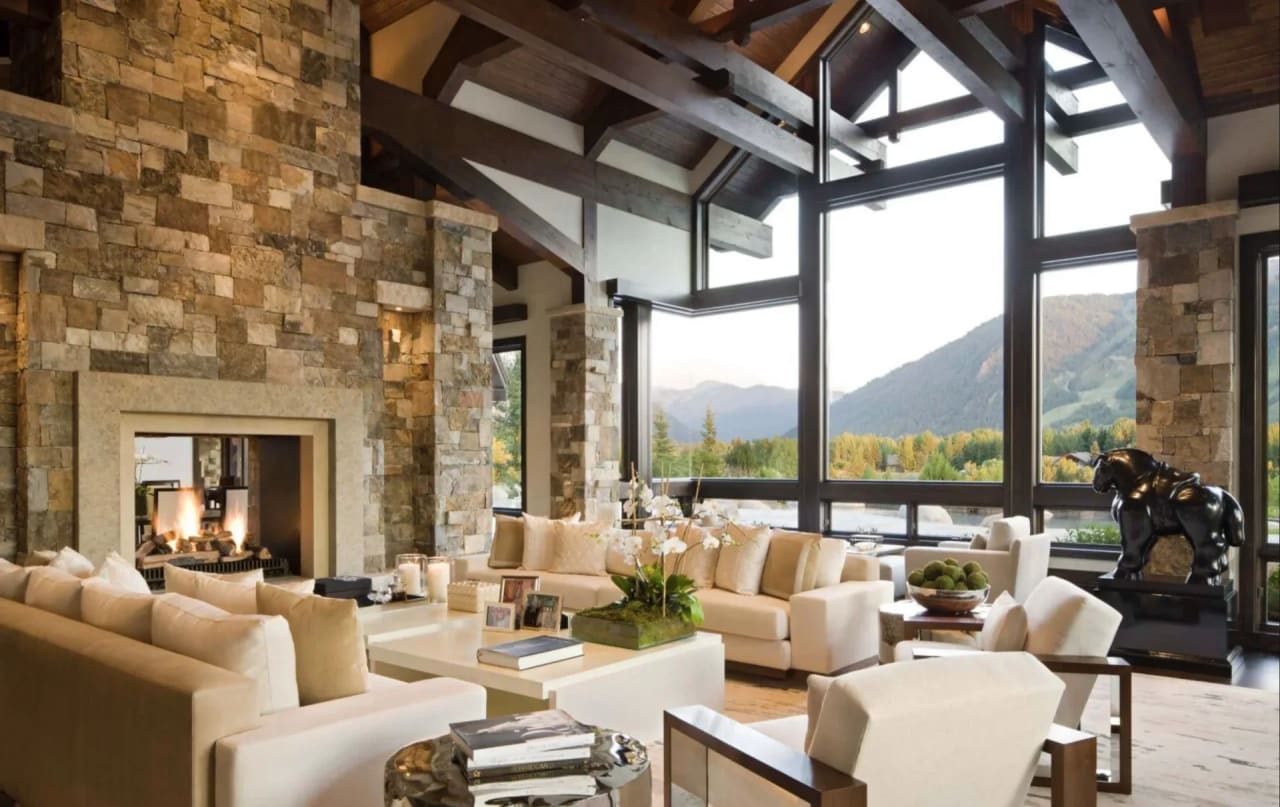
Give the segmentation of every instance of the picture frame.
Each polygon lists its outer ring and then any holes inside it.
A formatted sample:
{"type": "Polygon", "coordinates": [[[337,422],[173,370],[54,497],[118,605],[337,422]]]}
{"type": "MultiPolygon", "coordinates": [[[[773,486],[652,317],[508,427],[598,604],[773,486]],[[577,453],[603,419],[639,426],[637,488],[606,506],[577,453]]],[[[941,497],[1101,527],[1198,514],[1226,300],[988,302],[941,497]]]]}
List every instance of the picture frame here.
{"type": "Polygon", "coordinates": [[[486,603],[484,617],[482,626],[484,631],[495,631],[508,632],[515,631],[518,627],[518,605],[514,603],[486,603]]]}
{"type": "Polygon", "coordinates": [[[532,591],[525,594],[520,606],[520,628],[539,632],[554,633],[560,630],[562,610],[562,601],[560,595],[532,591]]]}
{"type": "Polygon", "coordinates": [[[503,603],[514,603],[518,607],[525,593],[539,590],[539,577],[535,575],[501,575],[500,583],[499,601],[503,603]]]}

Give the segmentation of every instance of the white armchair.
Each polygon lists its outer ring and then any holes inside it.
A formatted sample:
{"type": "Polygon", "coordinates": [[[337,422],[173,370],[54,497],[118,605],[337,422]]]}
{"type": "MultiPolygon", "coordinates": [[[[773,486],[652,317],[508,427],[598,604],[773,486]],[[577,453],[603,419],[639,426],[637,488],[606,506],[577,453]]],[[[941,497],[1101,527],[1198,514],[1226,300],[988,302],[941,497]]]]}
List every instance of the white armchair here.
{"type": "Polygon", "coordinates": [[[1062,682],[1028,653],[979,654],[908,665],[894,665],[858,671],[835,678],[811,676],[808,714],[744,726],[702,707],[686,707],[666,712],[667,804],[674,804],[679,790],[710,804],[793,805],[798,804],[891,805],[964,804],[1014,807],[1024,804],[1042,749],[1054,758],[1051,804],[1091,804],[1097,792],[1089,767],[1078,764],[1097,751],[1095,738],[1052,724],[1063,688],[1062,682]]]}
{"type": "Polygon", "coordinates": [[[1051,543],[1048,534],[1031,535],[1030,522],[1026,517],[1017,516],[995,520],[992,524],[989,535],[975,537],[968,543],[952,541],[943,542],[936,547],[912,547],[905,550],[905,566],[908,572],[922,568],[932,561],[953,558],[962,564],[972,561],[978,562],[987,573],[991,585],[990,600],[994,601],[1002,592],[1009,591],[1018,602],[1024,602],[1030,593],[1047,574],[1051,543]]]}

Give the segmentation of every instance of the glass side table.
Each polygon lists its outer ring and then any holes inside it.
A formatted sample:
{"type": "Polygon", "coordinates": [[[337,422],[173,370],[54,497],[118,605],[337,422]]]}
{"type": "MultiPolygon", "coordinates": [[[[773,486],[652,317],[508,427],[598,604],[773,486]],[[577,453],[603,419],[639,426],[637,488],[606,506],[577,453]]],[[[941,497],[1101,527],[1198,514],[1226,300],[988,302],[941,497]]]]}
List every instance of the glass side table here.
{"type": "MultiPolygon", "coordinates": [[[[480,807],[487,802],[471,793],[462,768],[455,758],[455,747],[448,735],[405,746],[389,758],[385,767],[384,790],[384,807],[480,807]]],[[[651,776],[646,749],[640,742],[626,735],[597,728],[588,771],[596,779],[598,790],[593,796],[534,796],[522,799],[501,799],[501,805],[514,807],[651,807],[651,776]]]]}

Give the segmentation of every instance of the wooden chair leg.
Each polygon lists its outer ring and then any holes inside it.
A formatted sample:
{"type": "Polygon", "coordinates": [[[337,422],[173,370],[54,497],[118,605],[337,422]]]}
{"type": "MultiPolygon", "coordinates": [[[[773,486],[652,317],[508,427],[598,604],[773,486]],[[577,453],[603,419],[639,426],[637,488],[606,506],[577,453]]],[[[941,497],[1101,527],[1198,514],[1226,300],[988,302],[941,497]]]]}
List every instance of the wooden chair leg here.
{"type": "Polygon", "coordinates": [[[1051,772],[1048,783],[1052,807],[1096,807],[1098,787],[1096,776],[1097,740],[1092,734],[1054,725],[1043,747],[1050,754],[1051,772]]]}

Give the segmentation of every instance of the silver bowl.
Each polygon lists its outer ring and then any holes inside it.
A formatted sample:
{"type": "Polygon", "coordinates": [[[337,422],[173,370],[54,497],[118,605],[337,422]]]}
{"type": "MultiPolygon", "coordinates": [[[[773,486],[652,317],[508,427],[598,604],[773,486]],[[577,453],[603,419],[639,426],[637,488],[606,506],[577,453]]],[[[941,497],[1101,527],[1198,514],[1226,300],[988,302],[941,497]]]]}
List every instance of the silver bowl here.
{"type": "Polygon", "coordinates": [[[967,590],[963,591],[938,589],[907,584],[908,593],[911,598],[931,612],[950,614],[968,614],[986,601],[990,591],[990,587],[979,590],[967,590]]]}

